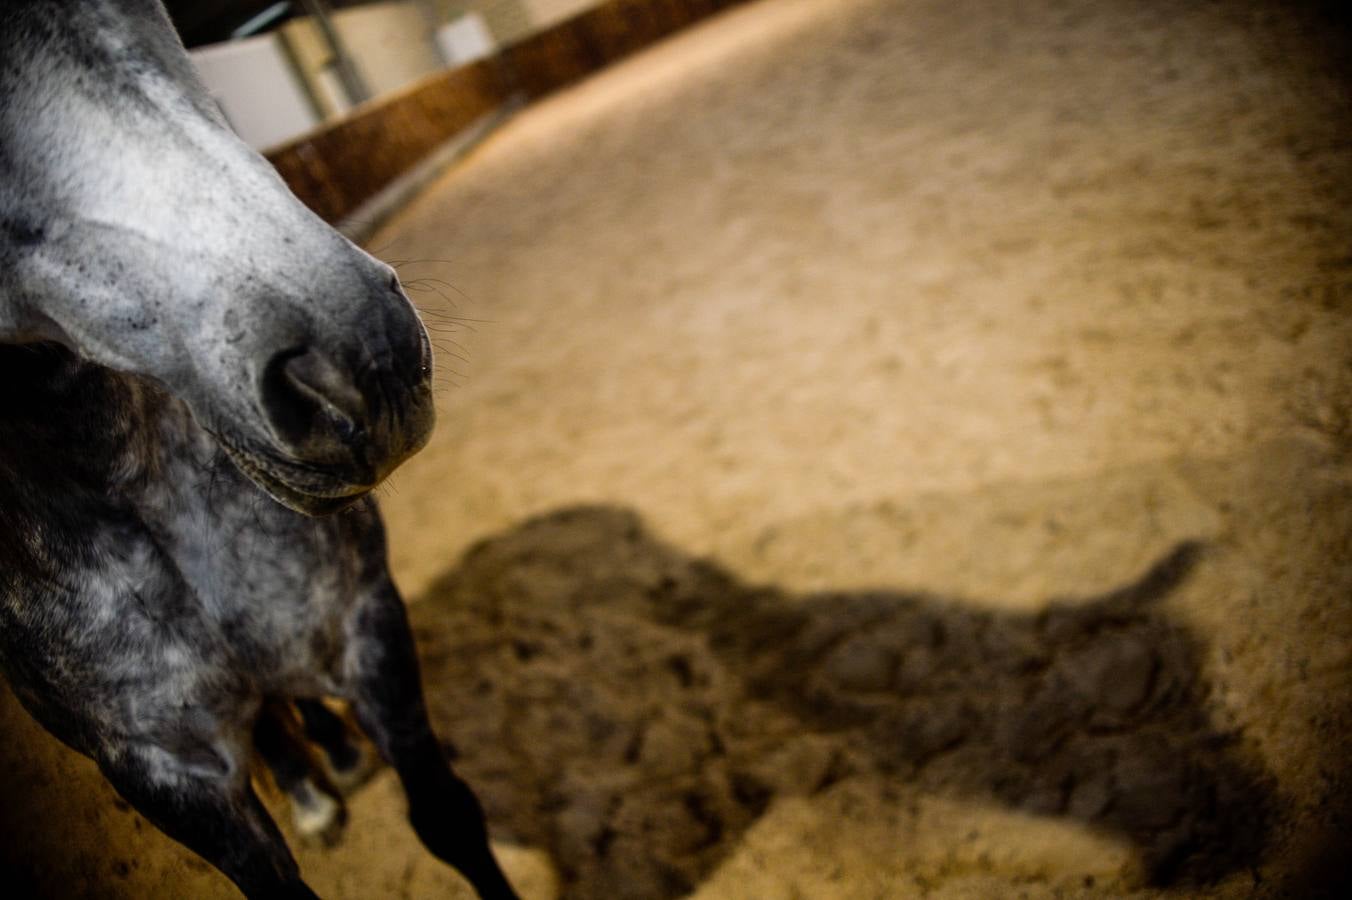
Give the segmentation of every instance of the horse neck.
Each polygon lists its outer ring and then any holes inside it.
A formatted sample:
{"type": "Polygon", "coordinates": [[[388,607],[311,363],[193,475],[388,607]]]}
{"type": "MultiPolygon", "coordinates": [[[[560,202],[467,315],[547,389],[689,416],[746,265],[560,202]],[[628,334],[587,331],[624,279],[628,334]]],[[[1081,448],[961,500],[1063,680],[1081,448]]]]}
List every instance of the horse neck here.
{"type": "Polygon", "coordinates": [[[144,380],[83,360],[66,348],[52,343],[0,344],[0,383],[7,385],[7,398],[0,402],[0,470],[21,482],[29,492],[43,491],[55,501],[72,491],[91,492],[110,497],[134,489],[158,469],[166,452],[174,452],[173,434],[187,436],[186,411],[163,391],[144,380]]]}

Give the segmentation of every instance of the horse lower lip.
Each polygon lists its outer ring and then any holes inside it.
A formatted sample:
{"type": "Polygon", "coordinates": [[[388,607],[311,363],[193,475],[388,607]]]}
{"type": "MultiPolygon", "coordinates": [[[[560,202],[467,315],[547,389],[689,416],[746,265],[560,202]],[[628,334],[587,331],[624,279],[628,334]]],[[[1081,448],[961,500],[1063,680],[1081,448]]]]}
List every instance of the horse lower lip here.
{"type": "Polygon", "coordinates": [[[317,515],[338,511],[368,492],[370,488],[362,486],[350,487],[344,490],[319,493],[300,489],[273,475],[259,481],[264,490],[285,505],[304,513],[317,515]]]}
{"type": "Polygon", "coordinates": [[[320,489],[310,486],[302,487],[272,472],[264,472],[269,482],[281,486],[291,493],[309,500],[351,500],[372,490],[370,485],[335,482],[333,486],[320,489]]]}
{"type": "Polygon", "coordinates": [[[322,489],[299,486],[269,468],[264,461],[252,455],[222,444],[229,455],[243,474],[279,502],[301,512],[320,514],[341,509],[371,490],[373,486],[335,481],[333,486],[322,489]]]}

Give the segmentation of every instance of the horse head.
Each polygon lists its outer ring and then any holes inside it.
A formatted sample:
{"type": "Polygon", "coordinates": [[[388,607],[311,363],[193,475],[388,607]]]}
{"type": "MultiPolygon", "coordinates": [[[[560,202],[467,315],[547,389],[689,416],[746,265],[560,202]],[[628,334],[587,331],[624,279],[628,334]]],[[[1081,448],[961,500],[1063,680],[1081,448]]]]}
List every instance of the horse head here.
{"type": "Polygon", "coordinates": [[[430,387],[432,358],[426,333],[392,270],[345,239],[297,201],[266,162],[233,135],[199,81],[161,5],[155,0],[8,0],[0,10],[0,342],[58,341],[94,363],[155,380],[180,399],[250,478],[283,504],[312,515],[337,510],[369,490],[427,440],[434,418],[430,387]]]}

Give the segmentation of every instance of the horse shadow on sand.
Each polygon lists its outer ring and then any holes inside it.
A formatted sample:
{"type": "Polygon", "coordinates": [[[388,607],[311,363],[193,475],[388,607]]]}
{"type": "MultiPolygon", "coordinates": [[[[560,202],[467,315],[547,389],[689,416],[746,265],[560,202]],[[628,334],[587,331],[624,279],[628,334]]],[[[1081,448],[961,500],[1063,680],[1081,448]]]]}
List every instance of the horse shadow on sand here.
{"type": "Polygon", "coordinates": [[[411,609],[434,720],[458,749],[458,766],[480,793],[497,834],[550,850],[570,897],[676,897],[698,886],[778,796],[811,795],[857,773],[895,779],[920,791],[981,798],[1033,813],[1066,817],[1126,838],[1137,848],[1145,878],[1154,884],[1206,883],[1254,863],[1265,845],[1274,802],[1270,779],[1236,739],[1210,721],[1199,639],[1158,610],[1159,602],[1187,578],[1200,553],[1198,545],[1180,544],[1135,581],[1108,593],[1031,614],[994,612],[922,594],[883,590],[799,595],[741,583],[721,568],[658,542],[629,510],[588,506],[545,515],[476,546],[411,609]]]}

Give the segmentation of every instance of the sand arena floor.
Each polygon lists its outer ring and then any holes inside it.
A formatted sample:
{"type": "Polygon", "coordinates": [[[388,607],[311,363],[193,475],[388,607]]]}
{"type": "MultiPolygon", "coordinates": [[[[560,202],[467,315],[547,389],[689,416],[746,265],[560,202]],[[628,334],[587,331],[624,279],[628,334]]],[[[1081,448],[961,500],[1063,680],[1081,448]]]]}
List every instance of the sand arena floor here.
{"type": "MultiPolygon", "coordinates": [[[[1348,847],[1352,718],[1352,167],[1347,41],[1315,12],[1255,4],[767,0],[716,19],[521,114],[384,228],[370,246],[399,267],[443,350],[438,434],[384,489],[395,570],[413,604],[434,716],[484,799],[511,869],[528,896],[722,898],[1304,896],[1348,847]]],[[[11,709],[2,725],[33,750],[3,763],[35,785],[44,813],[33,842],[60,850],[72,897],[234,896],[228,884],[117,806],[95,775],[11,709]]],[[[457,881],[416,846],[388,772],[355,796],[346,842],[297,853],[310,883],[326,898],[454,896],[457,881]]]]}

